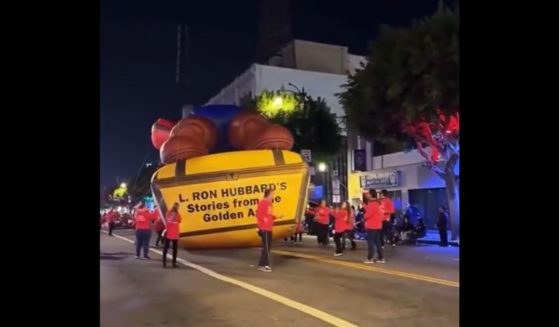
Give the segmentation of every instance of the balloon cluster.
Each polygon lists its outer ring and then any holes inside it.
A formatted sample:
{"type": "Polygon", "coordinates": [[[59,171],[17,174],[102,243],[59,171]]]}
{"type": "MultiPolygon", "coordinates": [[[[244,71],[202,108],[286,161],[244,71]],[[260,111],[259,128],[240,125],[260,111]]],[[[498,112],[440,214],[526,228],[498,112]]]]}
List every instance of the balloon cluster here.
{"type": "Polygon", "coordinates": [[[200,108],[187,117],[175,123],[165,119],[158,119],[153,125],[151,131],[151,138],[153,146],[160,151],[161,161],[166,164],[212,153],[234,150],[251,150],[274,149],[290,150],[293,145],[293,137],[290,131],[281,125],[271,123],[267,118],[255,112],[242,110],[237,106],[215,105],[200,108]]]}

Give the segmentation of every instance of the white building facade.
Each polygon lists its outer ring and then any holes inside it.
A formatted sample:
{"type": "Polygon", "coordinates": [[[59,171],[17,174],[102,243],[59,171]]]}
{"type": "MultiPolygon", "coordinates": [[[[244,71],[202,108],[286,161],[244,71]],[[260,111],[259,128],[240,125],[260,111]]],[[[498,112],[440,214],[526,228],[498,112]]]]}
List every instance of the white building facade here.
{"type": "MultiPolygon", "coordinates": [[[[254,64],[210,99],[206,104],[239,104],[242,99],[247,96],[255,97],[264,91],[289,90],[296,91],[293,85],[301,89],[314,98],[321,97],[339,119],[339,123],[343,126],[344,110],[336,94],[343,91],[342,85],[346,83],[349,75],[366,63],[366,57],[349,54],[347,47],[295,40],[268,61],[268,65],[254,64]]],[[[443,180],[421,164],[425,161],[416,151],[406,153],[401,152],[382,156],[373,157],[373,149],[371,143],[357,136],[349,135],[347,142],[347,160],[343,157],[344,167],[334,168],[335,177],[329,175],[325,185],[332,184],[342,196],[335,197],[336,191],[332,191],[327,200],[335,203],[345,199],[355,202],[361,197],[363,190],[370,188],[390,190],[397,209],[402,209],[405,203],[410,203],[421,208],[424,213],[429,229],[438,205],[447,203],[443,180]],[[358,148],[364,151],[364,164],[360,166],[363,171],[355,171],[356,163],[355,152],[358,148]],[[339,173],[343,173],[343,177],[337,178],[339,173]]]]}

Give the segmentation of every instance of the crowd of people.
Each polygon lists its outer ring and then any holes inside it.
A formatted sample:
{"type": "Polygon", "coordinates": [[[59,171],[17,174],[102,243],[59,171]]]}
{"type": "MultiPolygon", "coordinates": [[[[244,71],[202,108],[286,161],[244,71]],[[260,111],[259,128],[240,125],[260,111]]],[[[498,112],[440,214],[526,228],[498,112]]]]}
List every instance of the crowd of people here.
{"type": "MultiPolygon", "coordinates": [[[[157,236],[155,247],[163,245],[163,251],[162,264],[165,269],[167,266],[167,254],[170,247],[172,247],[172,265],[174,268],[178,267],[177,263],[178,241],[180,234],[180,223],[182,219],[178,211],[179,207],[179,203],[174,203],[171,209],[167,211],[164,217],[161,216],[156,205],[151,211],[146,206],[144,200],[133,208],[133,227],[135,231],[135,249],[136,259],[150,260],[149,254],[149,250],[153,224],[157,236]]],[[[117,215],[114,209],[109,209],[101,215],[101,229],[104,223],[108,225],[108,235],[112,237],[114,228],[114,221],[117,215]]]]}
{"type": "MultiPolygon", "coordinates": [[[[396,222],[394,205],[386,190],[379,191],[372,189],[365,193],[360,203],[360,208],[356,214],[356,208],[346,201],[335,207],[329,206],[324,199],[313,209],[306,212],[312,215],[318,245],[329,246],[330,216],[334,217],[333,225],[335,249],[334,256],[342,256],[345,250],[348,239],[351,245],[351,250],[356,250],[355,233],[359,226],[356,217],[360,217],[361,228],[366,232],[367,248],[367,257],[363,262],[367,264],[386,263],[384,251],[385,239],[395,247],[399,235],[413,233],[417,237],[425,233],[425,226],[420,218],[415,226],[411,224],[411,217],[404,215],[404,220],[401,225],[396,222]]],[[[133,210],[133,223],[136,238],[135,247],[137,259],[150,259],[149,250],[153,224],[157,236],[155,247],[163,245],[162,266],[167,268],[167,254],[170,247],[172,248],[172,266],[177,268],[177,256],[181,217],[178,203],[174,203],[171,209],[162,218],[157,207],[150,211],[142,200],[133,210]]],[[[261,241],[262,247],[257,269],[266,272],[272,272],[269,259],[272,243],[274,221],[279,218],[273,213],[273,190],[267,189],[258,204],[256,209],[257,231],[261,241]]],[[[448,215],[445,208],[441,205],[437,222],[442,246],[448,246],[447,233],[447,227],[448,215]]],[[[112,236],[116,212],[111,209],[101,215],[101,225],[107,224],[109,230],[108,234],[112,236]]],[[[302,219],[296,227],[295,233],[291,237],[292,241],[302,241],[302,235],[305,229],[302,219]]]]}

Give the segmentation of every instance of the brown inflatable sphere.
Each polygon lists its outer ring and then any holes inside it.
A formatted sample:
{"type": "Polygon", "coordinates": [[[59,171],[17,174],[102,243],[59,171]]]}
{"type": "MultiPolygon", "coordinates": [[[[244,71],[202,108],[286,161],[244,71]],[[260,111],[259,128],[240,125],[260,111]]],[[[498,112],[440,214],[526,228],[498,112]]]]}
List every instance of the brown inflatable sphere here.
{"type": "Polygon", "coordinates": [[[247,148],[248,149],[260,150],[265,149],[274,149],[289,150],[293,147],[294,141],[292,133],[286,128],[278,124],[274,124],[269,126],[261,133],[254,138],[247,148]]]}
{"type": "Polygon", "coordinates": [[[194,138],[186,136],[173,136],[163,143],[160,149],[160,155],[161,161],[165,164],[200,156],[208,154],[209,151],[199,138],[194,138]]]}
{"type": "Polygon", "coordinates": [[[170,137],[177,136],[183,136],[195,138],[199,138],[206,146],[210,150],[214,148],[217,142],[217,130],[214,123],[208,119],[204,117],[200,116],[190,116],[179,121],[173,128],[170,133],[170,137]]]}
{"type": "Polygon", "coordinates": [[[266,127],[270,125],[270,123],[266,117],[254,112],[243,111],[234,117],[230,124],[228,132],[229,141],[232,146],[238,149],[246,149],[249,142],[257,135],[263,132],[266,127]]]}

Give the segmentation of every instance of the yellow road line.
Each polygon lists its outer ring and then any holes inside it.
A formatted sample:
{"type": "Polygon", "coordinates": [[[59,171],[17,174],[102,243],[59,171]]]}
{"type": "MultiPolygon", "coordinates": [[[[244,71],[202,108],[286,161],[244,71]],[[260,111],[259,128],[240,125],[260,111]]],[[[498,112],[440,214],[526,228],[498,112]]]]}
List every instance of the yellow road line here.
{"type": "Polygon", "coordinates": [[[271,252],[276,254],[285,255],[307,259],[308,259],[320,262],[332,264],[340,266],[367,271],[381,273],[389,275],[407,278],[417,280],[458,288],[459,286],[459,282],[453,281],[422,275],[376,267],[368,266],[364,264],[339,260],[328,259],[323,257],[312,255],[295,252],[280,250],[272,250],[271,252]]]}
{"type": "MultiPolygon", "coordinates": [[[[242,281],[228,277],[206,268],[177,257],[177,261],[186,266],[196,270],[206,275],[219,280],[242,288],[272,300],[296,310],[307,314],[323,321],[331,325],[339,327],[358,327],[356,325],[317,309],[264,289],[242,281]]],[[[134,241],[113,233],[115,237],[130,243],[134,243],[134,241]]],[[[160,255],[164,254],[160,251],[150,248],[150,251],[160,255]]],[[[167,257],[171,258],[170,253],[167,257]]]]}

